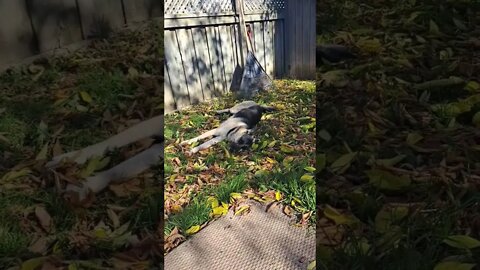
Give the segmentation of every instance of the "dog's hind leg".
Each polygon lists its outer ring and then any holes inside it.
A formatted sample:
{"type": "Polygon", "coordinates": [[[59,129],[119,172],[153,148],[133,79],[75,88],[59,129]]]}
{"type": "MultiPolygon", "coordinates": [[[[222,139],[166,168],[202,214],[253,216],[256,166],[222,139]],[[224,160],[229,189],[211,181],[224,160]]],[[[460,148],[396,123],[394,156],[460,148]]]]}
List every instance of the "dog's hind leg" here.
{"type": "Polygon", "coordinates": [[[210,137],[215,135],[217,131],[217,129],[213,129],[194,138],[181,142],[180,145],[184,145],[193,143],[200,140],[210,137]]]}
{"type": "Polygon", "coordinates": [[[223,136],[218,136],[196,147],[189,151],[192,155],[193,154],[197,152],[208,148],[224,140],[226,138],[223,136]]]}

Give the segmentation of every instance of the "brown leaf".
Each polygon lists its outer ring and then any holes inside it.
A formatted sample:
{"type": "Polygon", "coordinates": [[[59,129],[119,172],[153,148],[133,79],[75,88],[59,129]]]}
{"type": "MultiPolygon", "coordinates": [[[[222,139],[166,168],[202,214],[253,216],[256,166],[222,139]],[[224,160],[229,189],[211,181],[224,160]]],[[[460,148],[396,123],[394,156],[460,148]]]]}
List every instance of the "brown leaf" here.
{"type": "Polygon", "coordinates": [[[45,231],[49,232],[51,228],[52,224],[52,220],[50,215],[49,214],[43,206],[36,206],[35,209],[35,214],[40,223],[40,224],[45,231]]]}
{"type": "Polygon", "coordinates": [[[48,238],[46,237],[41,237],[33,242],[33,244],[27,249],[33,253],[41,254],[44,255],[48,248],[48,238]]]}

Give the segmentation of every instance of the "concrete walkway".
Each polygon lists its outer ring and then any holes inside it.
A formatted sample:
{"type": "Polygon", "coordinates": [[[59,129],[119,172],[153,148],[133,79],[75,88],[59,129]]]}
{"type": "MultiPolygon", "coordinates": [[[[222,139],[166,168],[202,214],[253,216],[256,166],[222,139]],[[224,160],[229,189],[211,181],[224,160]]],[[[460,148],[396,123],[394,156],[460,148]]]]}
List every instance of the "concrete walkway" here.
{"type": "Polygon", "coordinates": [[[249,201],[251,212],[243,216],[234,216],[231,211],[225,216],[213,222],[165,256],[165,270],[204,270],[208,269],[217,270],[254,270],[258,269],[273,270],[287,270],[306,269],[309,262],[315,259],[315,235],[313,231],[291,225],[290,219],[282,213],[280,206],[273,206],[265,213],[266,206],[254,201],[249,201]]]}

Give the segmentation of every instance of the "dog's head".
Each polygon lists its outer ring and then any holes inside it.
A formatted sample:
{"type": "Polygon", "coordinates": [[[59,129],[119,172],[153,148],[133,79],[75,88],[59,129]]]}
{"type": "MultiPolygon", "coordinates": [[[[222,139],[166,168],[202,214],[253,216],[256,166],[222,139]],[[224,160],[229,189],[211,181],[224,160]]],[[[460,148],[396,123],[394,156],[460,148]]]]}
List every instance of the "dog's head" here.
{"type": "Polygon", "coordinates": [[[247,129],[240,129],[235,132],[235,134],[231,134],[234,136],[230,136],[229,140],[230,144],[230,151],[233,152],[237,152],[243,150],[249,149],[251,147],[255,140],[254,138],[247,129]]]}
{"type": "Polygon", "coordinates": [[[230,151],[232,152],[236,152],[249,149],[252,145],[254,141],[254,139],[252,135],[245,133],[236,141],[230,142],[230,151]]]}

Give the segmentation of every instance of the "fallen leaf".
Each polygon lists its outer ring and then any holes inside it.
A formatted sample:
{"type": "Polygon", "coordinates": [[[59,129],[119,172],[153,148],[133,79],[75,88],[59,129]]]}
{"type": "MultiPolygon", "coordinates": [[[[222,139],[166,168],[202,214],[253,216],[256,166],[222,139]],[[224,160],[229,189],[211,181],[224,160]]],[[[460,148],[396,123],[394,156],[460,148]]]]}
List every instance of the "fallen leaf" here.
{"type": "Polygon", "coordinates": [[[40,223],[40,224],[45,231],[49,232],[51,228],[52,224],[52,220],[50,215],[43,206],[36,206],[35,209],[35,214],[40,223]]]}
{"type": "Polygon", "coordinates": [[[79,94],[82,100],[87,103],[91,103],[93,100],[91,96],[85,91],[80,91],[79,94]]]}
{"type": "Polygon", "coordinates": [[[310,262],[307,267],[307,270],[315,270],[316,268],[316,260],[315,260],[311,262],[310,262]]]}
{"type": "Polygon", "coordinates": [[[33,258],[23,262],[20,269],[23,270],[35,270],[37,269],[46,261],[47,257],[36,257],[38,258],[33,258]]]}
{"type": "Polygon", "coordinates": [[[352,160],[356,157],[357,153],[358,152],[354,152],[346,154],[345,154],[341,156],[330,165],[331,170],[334,172],[338,173],[342,173],[344,172],[350,167],[352,160]]]}
{"type": "Polygon", "coordinates": [[[199,225],[195,225],[186,230],[186,232],[189,236],[190,235],[197,233],[200,229],[201,227],[199,225]]]}
{"type": "Polygon", "coordinates": [[[411,182],[410,177],[406,175],[402,176],[397,176],[387,171],[382,170],[378,169],[372,169],[372,170],[365,172],[369,178],[369,183],[373,186],[383,190],[387,190],[396,191],[402,190],[410,186],[411,182]]]}
{"type": "Polygon", "coordinates": [[[476,239],[466,235],[452,235],[443,240],[443,242],[452,247],[463,249],[471,249],[475,248],[480,247],[480,241],[476,239]]]}
{"type": "Polygon", "coordinates": [[[314,176],[310,174],[304,174],[300,179],[300,181],[305,182],[311,182],[313,180],[314,176]]]}
{"type": "Polygon", "coordinates": [[[336,225],[340,225],[344,224],[349,225],[356,223],[356,221],[352,216],[344,214],[341,214],[338,210],[334,208],[327,204],[323,212],[325,216],[326,217],[334,221],[336,225]]]}
{"type": "Polygon", "coordinates": [[[276,201],[280,201],[282,197],[281,192],[280,191],[276,191],[275,193],[275,197],[276,201]]]}
{"type": "Polygon", "coordinates": [[[434,270],[469,270],[474,269],[472,268],[476,266],[476,264],[472,264],[464,263],[456,261],[448,261],[444,262],[441,262],[437,264],[434,268],[434,270]]]}
{"type": "Polygon", "coordinates": [[[247,213],[247,212],[250,208],[250,206],[248,205],[243,205],[245,206],[241,206],[235,213],[235,215],[241,215],[247,213]]]}

